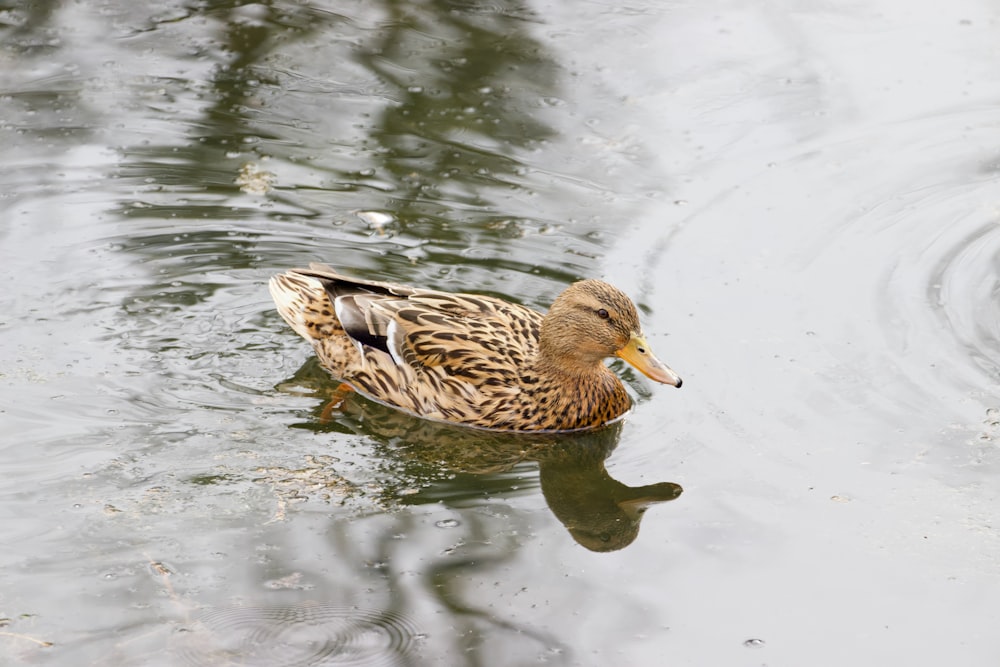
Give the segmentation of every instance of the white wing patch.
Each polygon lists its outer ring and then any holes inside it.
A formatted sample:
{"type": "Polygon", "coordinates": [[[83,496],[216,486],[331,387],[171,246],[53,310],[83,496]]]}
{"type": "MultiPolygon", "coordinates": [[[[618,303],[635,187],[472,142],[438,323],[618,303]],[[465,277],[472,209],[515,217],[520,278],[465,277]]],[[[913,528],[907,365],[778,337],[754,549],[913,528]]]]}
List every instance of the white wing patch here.
{"type": "Polygon", "coordinates": [[[388,322],[387,333],[387,347],[393,359],[397,365],[402,367],[406,366],[401,349],[405,336],[405,331],[397,324],[396,320],[392,319],[388,322]]]}
{"type": "Polygon", "coordinates": [[[334,308],[336,316],[353,344],[357,350],[363,362],[365,361],[365,353],[363,344],[348,333],[353,328],[359,326],[364,326],[363,318],[359,323],[357,310],[347,301],[352,297],[346,296],[339,296],[334,301],[334,308]]]}

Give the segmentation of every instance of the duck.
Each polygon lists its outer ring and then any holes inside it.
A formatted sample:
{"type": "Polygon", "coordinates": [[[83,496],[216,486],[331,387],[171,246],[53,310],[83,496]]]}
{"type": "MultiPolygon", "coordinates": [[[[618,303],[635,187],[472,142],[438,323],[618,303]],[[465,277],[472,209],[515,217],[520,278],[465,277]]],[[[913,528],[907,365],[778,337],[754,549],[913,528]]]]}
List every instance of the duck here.
{"type": "Polygon", "coordinates": [[[682,378],[654,355],[641,329],[636,306],[622,291],[599,279],[576,281],[559,294],[546,313],[493,296],[443,291],[350,277],[324,264],[312,264],[272,276],[268,287],[280,316],[301,336],[311,343],[321,366],[335,378],[367,398],[421,418],[491,430],[517,432],[559,432],[596,428],[619,420],[631,409],[632,401],[620,378],[605,364],[605,359],[618,356],[655,382],[681,388],[682,378]]]}

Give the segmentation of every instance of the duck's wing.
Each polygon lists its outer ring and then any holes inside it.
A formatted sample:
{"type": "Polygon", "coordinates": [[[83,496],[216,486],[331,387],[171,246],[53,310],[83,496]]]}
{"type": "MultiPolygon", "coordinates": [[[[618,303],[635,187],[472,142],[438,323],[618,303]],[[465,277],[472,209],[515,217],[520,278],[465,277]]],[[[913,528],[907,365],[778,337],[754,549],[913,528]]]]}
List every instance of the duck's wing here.
{"type": "Polygon", "coordinates": [[[436,371],[468,383],[482,390],[492,387],[494,391],[514,389],[536,353],[541,314],[528,308],[490,297],[419,290],[404,299],[380,299],[367,303],[377,328],[385,324],[385,348],[397,363],[411,367],[436,371]]]}
{"type": "Polygon", "coordinates": [[[385,352],[398,364],[417,370],[436,369],[450,377],[460,378],[477,386],[511,385],[536,352],[541,314],[526,307],[488,296],[442,292],[385,282],[356,279],[338,273],[329,267],[313,264],[307,269],[296,269],[297,273],[319,280],[333,305],[336,316],[344,331],[364,356],[366,347],[385,352]]]}

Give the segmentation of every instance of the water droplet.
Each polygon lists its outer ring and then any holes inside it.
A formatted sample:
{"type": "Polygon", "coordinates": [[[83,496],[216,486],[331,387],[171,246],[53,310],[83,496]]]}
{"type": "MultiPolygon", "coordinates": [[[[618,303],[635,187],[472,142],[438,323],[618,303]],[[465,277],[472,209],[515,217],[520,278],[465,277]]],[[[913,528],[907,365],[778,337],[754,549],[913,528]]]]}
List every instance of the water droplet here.
{"type": "Polygon", "coordinates": [[[756,638],[751,638],[743,642],[743,646],[751,648],[762,648],[765,644],[764,640],[756,638]]]}

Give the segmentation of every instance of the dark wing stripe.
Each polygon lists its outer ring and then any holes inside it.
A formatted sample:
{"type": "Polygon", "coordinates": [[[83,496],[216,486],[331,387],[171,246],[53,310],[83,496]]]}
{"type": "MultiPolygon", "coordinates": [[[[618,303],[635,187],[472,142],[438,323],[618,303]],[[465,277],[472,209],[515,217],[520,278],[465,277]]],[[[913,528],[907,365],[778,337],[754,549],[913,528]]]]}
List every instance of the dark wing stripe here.
{"type": "Polygon", "coordinates": [[[353,296],[340,296],[335,301],[335,311],[346,334],[354,341],[389,353],[386,336],[372,333],[364,313],[360,308],[353,296]]]}

